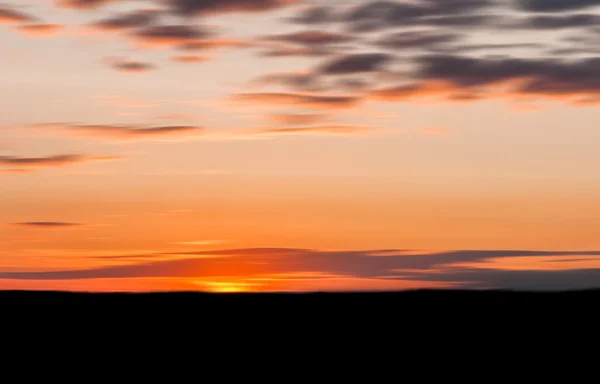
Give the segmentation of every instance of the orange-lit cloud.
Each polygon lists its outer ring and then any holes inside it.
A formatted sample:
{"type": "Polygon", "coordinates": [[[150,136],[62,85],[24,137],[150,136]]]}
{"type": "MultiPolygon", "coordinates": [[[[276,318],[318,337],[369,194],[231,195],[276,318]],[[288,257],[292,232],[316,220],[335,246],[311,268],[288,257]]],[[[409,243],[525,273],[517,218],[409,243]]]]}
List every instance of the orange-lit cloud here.
{"type": "Polygon", "coordinates": [[[303,125],[319,123],[324,122],[328,120],[328,116],[321,114],[273,114],[268,116],[267,115],[267,120],[276,124],[285,125],[303,125]]]}
{"type": "Polygon", "coordinates": [[[116,2],[125,1],[123,0],[54,0],[55,4],[60,7],[80,9],[89,9],[101,7],[107,4],[116,2]]]}
{"type": "Polygon", "coordinates": [[[254,131],[253,134],[270,136],[285,135],[352,135],[366,133],[371,131],[371,128],[356,126],[313,126],[311,127],[299,127],[289,128],[265,129],[254,131]]]}
{"type": "Polygon", "coordinates": [[[132,139],[155,138],[178,137],[186,137],[204,134],[204,128],[195,126],[164,126],[152,127],[136,126],[114,125],[69,125],[62,127],[67,134],[80,135],[113,139],[132,139]]]}
{"type": "Polygon", "coordinates": [[[357,96],[331,96],[308,94],[282,93],[247,93],[245,94],[237,94],[232,96],[232,100],[236,102],[266,105],[284,105],[308,107],[319,109],[338,109],[351,108],[357,105],[362,100],[357,96]]]}
{"type": "Polygon", "coordinates": [[[121,157],[111,156],[94,156],[79,154],[62,154],[43,157],[26,157],[4,156],[0,156],[0,166],[2,166],[14,169],[31,169],[51,167],[60,167],[73,165],[90,162],[113,160],[121,159],[121,157]]]}
{"type": "Polygon", "coordinates": [[[540,256],[534,257],[530,256],[526,256],[506,258],[493,258],[479,262],[473,263],[460,263],[452,264],[452,266],[457,267],[476,269],[493,269],[513,271],[564,271],[578,269],[600,269],[600,256],[596,255],[586,255],[583,251],[581,255],[555,256],[540,256]]]}
{"type": "Polygon", "coordinates": [[[10,280],[51,281],[68,281],[114,279],[176,279],[193,282],[208,290],[239,290],[264,291],[281,289],[295,291],[326,290],[380,290],[443,287],[476,287],[509,288],[527,286],[534,286],[538,289],[551,289],[557,286],[583,287],[593,285],[600,276],[600,252],[550,251],[471,250],[430,252],[410,250],[337,251],[284,248],[253,248],[247,249],[198,250],[194,251],[163,253],[133,253],[120,255],[90,256],[89,263],[97,262],[95,267],[58,270],[22,271],[16,270],[0,272],[0,279],[10,280]]]}
{"type": "Polygon", "coordinates": [[[203,56],[191,55],[180,55],[172,57],[174,58],[171,59],[176,62],[183,63],[199,63],[204,62],[210,60],[209,58],[203,56]]]}
{"type": "Polygon", "coordinates": [[[254,46],[254,43],[237,39],[217,38],[209,38],[205,39],[199,40],[180,45],[176,48],[186,51],[199,51],[220,49],[224,48],[245,47],[249,47],[254,46]]]}
{"type": "Polygon", "coordinates": [[[25,24],[16,26],[15,29],[23,33],[28,36],[33,37],[42,37],[54,35],[58,33],[65,28],[64,26],[59,24],[25,24]]]}

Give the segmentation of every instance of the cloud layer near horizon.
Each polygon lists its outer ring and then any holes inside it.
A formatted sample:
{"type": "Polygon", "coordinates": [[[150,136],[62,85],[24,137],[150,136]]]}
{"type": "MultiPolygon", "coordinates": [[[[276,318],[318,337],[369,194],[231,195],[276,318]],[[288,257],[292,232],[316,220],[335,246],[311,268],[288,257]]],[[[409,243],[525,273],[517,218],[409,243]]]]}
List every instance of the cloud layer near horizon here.
{"type": "Polygon", "coordinates": [[[103,266],[85,269],[30,272],[0,272],[0,279],[33,280],[45,281],[103,279],[160,278],[178,279],[219,280],[238,282],[263,282],[268,286],[269,279],[285,281],[288,289],[293,290],[295,280],[313,280],[315,284],[324,279],[354,279],[385,282],[415,283],[422,287],[454,287],[469,288],[543,290],[582,289],[594,287],[600,277],[600,251],[557,251],[489,250],[427,251],[393,249],[365,251],[332,251],[286,248],[253,248],[249,249],[225,249],[208,251],[204,250],[184,252],[90,256],[91,260],[104,261],[103,266]],[[112,260],[118,264],[105,266],[112,260]]]}

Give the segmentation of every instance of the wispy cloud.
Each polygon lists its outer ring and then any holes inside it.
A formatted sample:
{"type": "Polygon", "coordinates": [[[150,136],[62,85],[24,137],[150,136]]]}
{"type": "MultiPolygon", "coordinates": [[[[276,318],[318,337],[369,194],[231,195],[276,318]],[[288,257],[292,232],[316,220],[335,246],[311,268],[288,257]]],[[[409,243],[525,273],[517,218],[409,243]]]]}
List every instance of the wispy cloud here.
{"type": "Polygon", "coordinates": [[[341,135],[351,135],[362,134],[371,132],[371,129],[367,127],[357,126],[333,126],[319,126],[303,127],[283,128],[273,129],[269,128],[253,131],[252,133],[256,135],[272,136],[285,135],[327,135],[325,136],[334,135],[334,136],[341,135]]]}
{"type": "Polygon", "coordinates": [[[58,133],[76,137],[81,136],[104,138],[108,139],[131,140],[156,139],[161,140],[169,138],[186,137],[192,137],[205,134],[205,129],[197,126],[181,126],[177,125],[169,126],[147,126],[125,125],[78,124],[68,124],[64,125],[58,125],[54,128],[49,128],[58,133]]]}
{"type": "Polygon", "coordinates": [[[245,93],[231,96],[231,100],[235,102],[268,105],[279,105],[298,106],[322,109],[331,109],[350,108],[356,106],[360,101],[359,96],[347,95],[339,96],[321,95],[307,94],[285,93],[245,93]]]}
{"type": "Polygon", "coordinates": [[[5,5],[0,5],[0,23],[14,23],[33,22],[38,20],[35,17],[28,14],[19,10],[14,9],[9,7],[5,5]]]}
{"type": "Polygon", "coordinates": [[[25,24],[16,26],[15,29],[30,37],[43,37],[55,35],[64,29],[64,26],[59,24],[25,24]]]}
{"type": "Polygon", "coordinates": [[[12,223],[12,225],[17,226],[31,228],[61,228],[74,227],[84,225],[79,223],[64,222],[52,221],[39,221],[35,222],[26,222],[12,223]]]}
{"type": "Polygon", "coordinates": [[[95,156],[80,154],[61,154],[42,157],[27,157],[5,156],[0,156],[0,166],[8,167],[8,168],[20,170],[30,170],[40,168],[57,167],[61,167],[91,162],[117,160],[123,158],[116,156],[95,156]]]}
{"type": "Polygon", "coordinates": [[[115,69],[122,72],[127,73],[131,73],[135,74],[148,72],[157,68],[153,65],[148,63],[138,61],[134,61],[120,58],[107,58],[106,60],[109,65],[115,69]]]}
{"type": "Polygon", "coordinates": [[[282,125],[305,125],[310,124],[321,123],[326,121],[330,118],[326,115],[322,114],[271,114],[266,117],[267,121],[277,124],[282,125]]]}

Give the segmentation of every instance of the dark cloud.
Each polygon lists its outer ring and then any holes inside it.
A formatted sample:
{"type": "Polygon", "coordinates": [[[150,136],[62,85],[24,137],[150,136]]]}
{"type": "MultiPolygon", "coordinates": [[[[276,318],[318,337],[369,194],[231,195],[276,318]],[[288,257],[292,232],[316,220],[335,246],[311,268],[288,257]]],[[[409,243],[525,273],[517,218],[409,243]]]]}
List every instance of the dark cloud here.
{"type": "Polygon", "coordinates": [[[28,14],[21,11],[16,10],[0,4],[0,23],[13,23],[32,22],[37,20],[36,18],[28,14]]]}
{"type": "Polygon", "coordinates": [[[54,167],[59,167],[79,164],[94,161],[113,160],[120,159],[120,157],[108,156],[94,156],[79,154],[64,154],[62,155],[55,155],[44,157],[26,157],[4,156],[0,156],[0,166],[22,169],[29,168],[54,167]]]}
{"type": "Polygon", "coordinates": [[[382,70],[385,64],[392,60],[393,56],[382,53],[366,53],[362,54],[355,54],[342,56],[325,63],[317,69],[318,73],[326,75],[340,75],[361,73],[372,72],[376,72],[382,70]]]}
{"type": "Polygon", "coordinates": [[[289,93],[245,93],[241,94],[236,94],[232,96],[233,101],[245,103],[261,104],[284,105],[323,109],[327,109],[350,108],[354,107],[361,101],[360,97],[352,95],[348,96],[335,96],[313,95],[289,93]]]}
{"type": "Polygon", "coordinates": [[[342,78],[338,80],[334,86],[335,89],[339,89],[341,90],[350,92],[361,91],[371,87],[372,83],[364,79],[354,78],[342,78]]]}
{"type": "Polygon", "coordinates": [[[535,12],[552,12],[571,11],[600,6],[600,0],[516,0],[517,7],[523,10],[535,12]]]}
{"type": "Polygon", "coordinates": [[[422,79],[447,81],[458,87],[468,87],[487,86],[508,81],[517,80],[523,82],[514,88],[514,92],[545,95],[600,95],[600,58],[594,58],[575,61],[562,61],[551,59],[530,59],[508,58],[495,59],[483,58],[471,58],[452,56],[431,56],[421,60],[418,75],[422,79]]]}
{"type": "Polygon", "coordinates": [[[512,24],[506,25],[509,27],[517,27],[519,26],[538,30],[541,29],[556,29],[579,28],[585,28],[600,25],[600,16],[591,14],[577,14],[573,15],[551,16],[534,16],[512,24]]]}
{"type": "Polygon", "coordinates": [[[113,68],[122,72],[129,73],[142,73],[150,71],[156,68],[154,65],[147,63],[136,61],[125,60],[121,59],[117,59],[111,60],[109,58],[110,64],[113,68]]]}
{"type": "Polygon", "coordinates": [[[457,269],[445,274],[415,274],[411,277],[403,276],[407,279],[426,280],[430,279],[439,282],[445,281],[460,282],[464,288],[489,289],[508,289],[520,291],[559,291],[589,289],[596,289],[600,280],[600,269],[545,270],[509,270],[487,269],[457,269]]]}
{"type": "Polygon", "coordinates": [[[360,4],[349,11],[343,16],[343,20],[348,24],[350,29],[354,31],[365,31],[374,30],[399,24],[400,23],[409,24],[414,24],[415,19],[428,15],[428,11],[422,4],[406,3],[398,3],[391,1],[374,1],[364,4],[360,4]]]}
{"type": "Polygon", "coordinates": [[[488,50],[496,50],[527,49],[531,50],[542,49],[545,47],[544,44],[538,43],[492,43],[488,44],[463,44],[456,47],[451,48],[448,50],[455,50],[461,52],[483,51],[488,50]]]}
{"type": "Polygon", "coordinates": [[[134,28],[146,27],[154,23],[159,19],[161,12],[156,10],[142,10],[114,16],[91,24],[92,27],[103,30],[124,30],[134,28]]]}
{"type": "Polygon", "coordinates": [[[477,14],[482,11],[496,6],[497,2],[489,0],[423,0],[414,2],[374,1],[355,6],[341,18],[351,31],[366,32],[386,28],[402,27],[422,25],[472,25],[481,23],[480,17],[488,16],[477,14]]]}
{"type": "Polygon", "coordinates": [[[0,279],[46,280],[60,280],[118,278],[210,278],[225,276],[232,278],[250,278],[268,275],[302,274],[323,274],[349,278],[378,279],[406,281],[445,282],[455,282],[465,287],[548,289],[570,289],[596,285],[600,276],[600,269],[581,268],[566,270],[545,270],[544,266],[557,263],[552,259],[570,257],[577,260],[586,257],[597,262],[600,258],[600,251],[531,251],[509,250],[463,250],[444,252],[406,250],[326,251],[303,249],[262,249],[214,250],[167,254],[156,254],[162,258],[154,261],[147,261],[153,255],[100,257],[101,259],[124,258],[131,260],[132,264],[109,266],[79,270],[35,272],[1,272],[0,279]],[[524,257],[534,263],[530,270],[512,270],[488,267],[495,262],[509,262],[514,258],[524,257]],[[163,260],[168,255],[175,257],[169,260],[163,260]],[[183,258],[174,256],[190,256],[194,258],[183,258]]]}
{"type": "Polygon", "coordinates": [[[386,35],[375,41],[373,45],[393,50],[415,48],[420,49],[435,48],[459,41],[463,35],[438,32],[424,31],[406,31],[404,32],[398,32],[386,35]]]}
{"type": "Polygon", "coordinates": [[[274,35],[265,37],[264,40],[303,45],[304,46],[320,46],[352,42],[355,38],[349,35],[332,32],[313,30],[308,31],[303,31],[286,34],[274,35]]]}
{"type": "Polygon", "coordinates": [[[170,8],[173,13],[180,16],[206,16],[216,14],[238,12],[248,13],[249,12],[262,12],[271,11],[289,5],[300,2],[300,0],[159,0],[170,8]]]}
{"type": "Polygon", "coordinates": [[[335,21],[335,13],[333,7],[321,6],[313,6],[301,10],[298,14],[288,19],[294,23],[310,25],[321,24],[327,23],[335,21]]]}
{"type": "Polygon", "coordinates": [[[250,82],[251,84],[260,86],[273,85],[271,84],[282,85],[300,91],[307,91],[316,92],[325,90],[325,87],[317,75],[310,73],[295,73],[279,73],[262,76],[250,82]]]}
{"type": "Polygon", "coordinates": [[[417,24],[426,27],[453,27],[462,32],[468,33],[467,28],[480,27],[486,28],[489,27],[493,28],[497,26],[501,26],[506,19],[502,16],[486,14],[465,14],[463,15],[451,15],[433,16],[420,19],[417,24]]]}
{"type": "Polygon", "coordinates": [[[168,46],[172,47],[183,46],[195,43],[201,40],[213,36],[209,32],[198,27],[183,25],[159,25],[157,26],[151,26],[142,28],[137,30],[130,35],[133,39],[137,41],[143,46],[168,46]]]}
{"type": "Polygon", "coordinates": [[[410,76],[415,82],[395,86],[379,88],[371,92],[371,95],[379,99],[390,100],[406,100],[422,96],[442,96],[449,100],[460,101],[476,100],[485,97],[497,97],[508,98],[520,96],[536,96],[540,98],[561,99],[578,104],[594,104],[600,102],[600,58],[596,57],[576,60],[540,59],[527,59],[507,57],[471,57],[447,55],[426,55],[417,60],[417,69],[410,76]]]}
{"type": "Polygon", "coordinates": [[[46,221],[41,221],[39,222],[27,222],[13,223],[13,225],[25,227],[36,228],[58,228],[69,227],[80,226],[83,224],[77,223],[64,222],[46,221]]]}
{"type": "Polygon", "coordinates": [[[303,56],[307,57],[316,56],[314,57],[331,55],[337,52],[340,52],[350,47],[348,43],[354,42],[355,38],[353,35],[315,30],[308,30],[285,34],[281,34],[265,36],[255,41],[254,46],[260,48],[267,48],[260,53],[260,56],[273,57],[303,56]]]}

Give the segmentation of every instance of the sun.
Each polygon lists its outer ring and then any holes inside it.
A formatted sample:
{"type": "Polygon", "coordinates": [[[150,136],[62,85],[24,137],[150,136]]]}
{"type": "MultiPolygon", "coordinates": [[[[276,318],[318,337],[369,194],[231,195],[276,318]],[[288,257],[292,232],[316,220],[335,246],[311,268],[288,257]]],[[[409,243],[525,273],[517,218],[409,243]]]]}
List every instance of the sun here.
{"type": "Polygon", "coordinates": [[[215,293],[235,293],[248,292],[249,290],[248,284],[243,283],[227,282],[203,282],[203,285],[207,286],[209,291],[215,293]]]}

